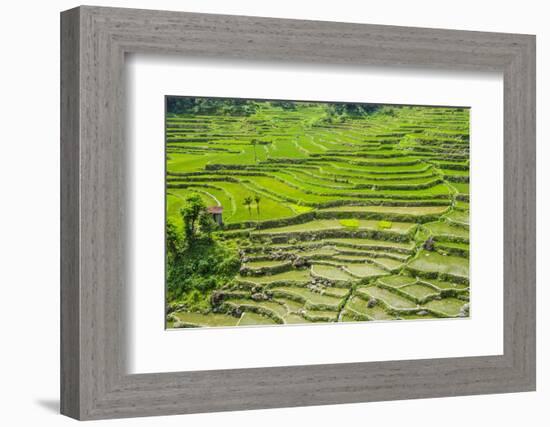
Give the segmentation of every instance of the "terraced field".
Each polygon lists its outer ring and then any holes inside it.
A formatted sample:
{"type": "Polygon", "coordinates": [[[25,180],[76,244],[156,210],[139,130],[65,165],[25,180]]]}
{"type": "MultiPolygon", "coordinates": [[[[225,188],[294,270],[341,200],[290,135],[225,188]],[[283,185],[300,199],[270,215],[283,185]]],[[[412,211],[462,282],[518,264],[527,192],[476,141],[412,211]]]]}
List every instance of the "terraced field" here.
{"type": "Polygon", "coordinates": [[[239,252],[240,270],[232,279],[208,291],[208,304],[198,309],[189,306],[183,298],[168,301],[167,327],[244,326],[328,322],[427,319],[469,316],[469,109],[438,107],[381,106],[363,114],[334,115],[329,104],[321,103],[251,101],[254,110],[242,115],[168,112],[166,120],[166,218],[180,234],[184,228],[180,211],[189,196],[198,194],[206,206],[220,210],[223,224],[214,233],[215,239],[239,252]]]}

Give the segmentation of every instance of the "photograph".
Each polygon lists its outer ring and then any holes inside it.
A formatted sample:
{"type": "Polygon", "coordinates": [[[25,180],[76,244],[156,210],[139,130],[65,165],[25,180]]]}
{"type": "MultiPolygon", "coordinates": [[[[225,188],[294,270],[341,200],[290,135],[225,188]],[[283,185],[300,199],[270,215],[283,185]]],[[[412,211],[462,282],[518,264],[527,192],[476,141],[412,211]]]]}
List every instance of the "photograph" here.
{"type": "Polygon", "coordinates": [[[470,108],[462,106],[431,106],[203,97],[165,96],[165,264],[166,328],[258,326],[342,322],[466,318],[470,317],[469,266],[469,185],[470,108]]]}

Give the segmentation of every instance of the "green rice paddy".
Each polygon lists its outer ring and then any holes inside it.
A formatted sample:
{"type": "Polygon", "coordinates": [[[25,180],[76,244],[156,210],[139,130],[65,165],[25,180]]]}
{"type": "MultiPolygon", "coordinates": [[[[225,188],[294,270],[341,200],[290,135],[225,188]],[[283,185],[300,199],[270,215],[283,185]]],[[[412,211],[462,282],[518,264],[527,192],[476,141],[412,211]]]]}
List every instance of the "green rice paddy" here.
{"type": "Polygon", "coordinates": [[[329,104],[324,103],[251,101],[254,108],[245,114],[168,112],[166,119],[166,219],[182,234],[184,227],[180,213],[190,195],[198,194],[206,206],[220,209],[223,225],[214,231],[215,240],[234,249],[240,260],[240,271],[213,290],[205,287],[202,305],[189,306],[185,298],[168,301],[167,327],[223,327],[353,321],[372,321],[469,316],[469,110],[464,108],[394,106],[377,108],[367,114],[334,115],[329,104]]]}

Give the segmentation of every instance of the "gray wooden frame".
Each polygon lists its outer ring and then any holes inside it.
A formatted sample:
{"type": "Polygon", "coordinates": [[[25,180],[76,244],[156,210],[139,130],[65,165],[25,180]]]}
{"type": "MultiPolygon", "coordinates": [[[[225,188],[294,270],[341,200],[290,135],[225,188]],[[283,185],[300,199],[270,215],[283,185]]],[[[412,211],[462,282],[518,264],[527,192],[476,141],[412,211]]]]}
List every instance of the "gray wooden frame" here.
{"type": "Polygon", "coordinates": [[[535,390],[535,36],[461,31],[171,12],[92,7],[85,6],[63,12],[61,16],[61,413],[79,419],[93,419],[284,407],[535,390]],[[127,275],[125,205],[124,68],[125,53],[165,53],[192,56],[294,61],[303,63],[434,67],[455,70],[487,70],[504,72],[504,355],[494,356],[206,371],[128,375],[125,369],[125,282],[127,275]]]}

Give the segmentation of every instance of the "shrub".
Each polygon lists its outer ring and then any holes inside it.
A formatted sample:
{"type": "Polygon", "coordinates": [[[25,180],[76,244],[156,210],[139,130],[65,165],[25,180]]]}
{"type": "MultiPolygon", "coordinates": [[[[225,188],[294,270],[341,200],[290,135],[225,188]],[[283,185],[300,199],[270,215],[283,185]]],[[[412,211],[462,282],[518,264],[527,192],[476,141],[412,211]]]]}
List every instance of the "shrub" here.
{"type": "Polygon", "coordinates": [[[356,219],[343,219],[339,220],[339,222],[341,225],[347,228],[352,228],[354,229],[359,227],[359,221],[356,219]]]}
{"type": "Polygon", "coordinates": [[[378,222],[378,228],[383,229],[391,229],[392,227],[392,222],[390,221],[382,220],[378,222]]]}
{"type": "Polygon", "coordinates": [[[172,302],[183,301],[195,309],[207,309],[210,294],[213,290],[218,289],[230,281],[239,272],[240,264],[237,249],[230,244],[210,238],[197,239],[193,245],[176,244],[176,253],[167,257],[167,301],[172,302]]]}

